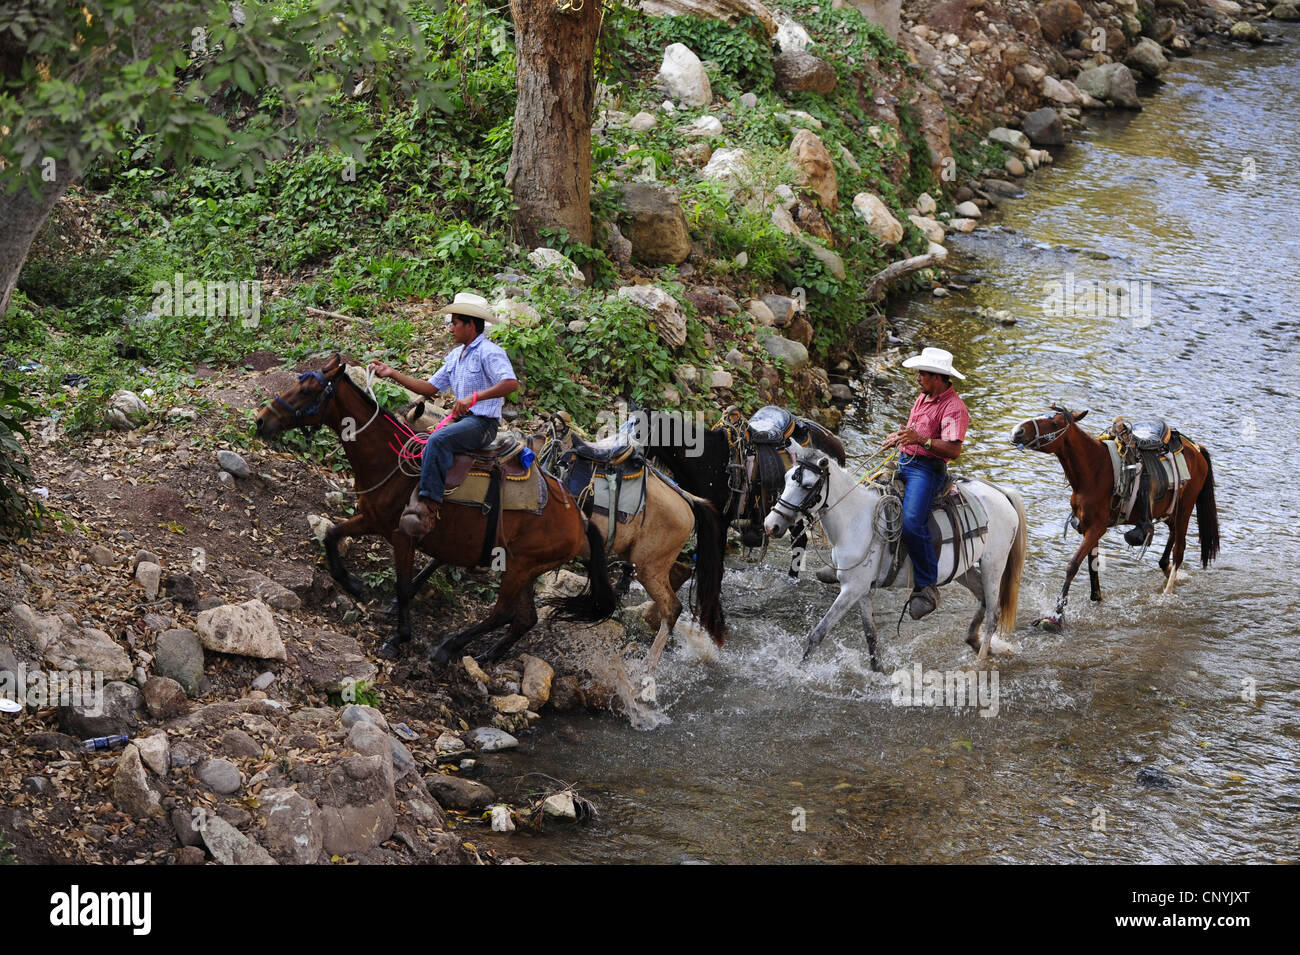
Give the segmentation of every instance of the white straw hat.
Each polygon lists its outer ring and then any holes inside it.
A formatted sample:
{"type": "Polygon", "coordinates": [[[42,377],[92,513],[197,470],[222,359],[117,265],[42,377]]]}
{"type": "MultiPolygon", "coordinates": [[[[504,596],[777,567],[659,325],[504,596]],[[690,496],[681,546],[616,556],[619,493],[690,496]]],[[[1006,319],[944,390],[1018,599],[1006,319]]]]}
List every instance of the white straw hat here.
{"type": "Polygon", "coordinates": [[[907,368],[947,375],[965,380],[965,376],[953,368],[951,353],[943,349],[932,347],[926,347],[919,356],[915,356],[904,361],[903,366],[907,368]]]}
{"type": "Polygon", "coordinates": [[[502,323],[502,318],[490,308],[486,299],[476,294],[468,292],[460,292],[455,295],[452,303],[435,313],[437,315],[450,315],[455,314],[483,319],[485,323],[502,323]]]}

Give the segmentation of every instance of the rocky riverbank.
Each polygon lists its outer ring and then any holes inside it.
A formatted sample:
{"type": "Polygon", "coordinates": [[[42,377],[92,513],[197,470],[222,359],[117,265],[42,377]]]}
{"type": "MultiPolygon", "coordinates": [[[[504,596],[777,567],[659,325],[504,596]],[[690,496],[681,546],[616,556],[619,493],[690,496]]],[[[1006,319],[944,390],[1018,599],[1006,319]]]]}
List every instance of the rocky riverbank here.
{"type": "MultiPolygon", "coordinates": [[[[98,715],[33,694],[40,681],[29,678],[23,712],[0,715],[0,738],[9,757],[0,779],[0,834],[21,862],[505,862],[475,847],[474,834],[492,823],[498,798],[473,777],[499,747],[521,740],[546,708],[635,706],[621,659],[637,651],[635,614],[587,633],[538,628],[520,647],[521,655],[484,671],[470,660],[436,669],[414,654],[396,665],[374,657],[388,630],[384,548],[359,541],[347,557],[376,583],[368,603],[341,594],[319,567],[313,539],[325,511],[341,512],[347,483],[325,463],[251,443],[238,427],[251,409],[295,380],[275,356],[249,356],[264,370],[206,372],[196,386],[116,401],[117,430],[68,443],[53,420],[37,422],[33,469],[54,513],[41,534],[0,554],[5,582],[0,589],[0,671],[87,670],[103,674],[105,710],[98,715]],[[124,749],[85,754],[81,739],[122,733],[134,738],[124,749]]],[[[926,276],[921,288],[942,289],[940,248],[948,234],[978,229],[1094,108],[1133,108],[1172,57],[1205,42],[1258,42],[1263,7],[1231,3],[1002,3],[962,0],[904,8],[897,36],[919,70],[868,73],[874,122],[852,128],[874,157],[898,162],[875,187],[852,194],[851,213],[880,244],[882,267],[930,256],[902,275],[926,276]],[[907,138],[905,115],[914,117],[939,187],[904,195],[906,153],[884,148],[907,138]],[[964,124],[1001,163],[962,170],[952,146],[964,124]]],[[[626,282],[617,294],[653,315],[664,340],[683,342],[699,322],[710,361],[676,365],[663,398],[702,397],[722,405],[746,396],[737,387],[750,375],[758,400],[793,398],[828,424],[857,394],[861,357],[877,344],[848,335],[833,348],[816,347],[831,331],[795,287],[774,284],[757,296],[730,275],[689,230],[668,243],[686,213],[659,185],[625,185],[625,217],[608,244],[626,282]],[[650,282],[667,268],[684,289],[680,301],[650,282]]],[[[832,276],[851,237],[836,232],[840,178],[862,174],[863,159],[787,104],[788,151],[800,174],[799,187],[755,192],[756,205],[783,234],[803,241],[832,276]]],[[[832,40],[800,25],[797,10],[777,35],[778,85],[791,95],[826,84],[832,40]]],[[[420,645],[480,614],[493,589],[490,575],[464,574],[421,600],[416,633],[420,645]]],[[[760,105],[740,93],[730,102],[708,101],[724,136],[689,148],[705,179],[742,189],[724,133],[760,105]]],[[[579,815],[581,799],[540,791],[529,803],[495,811],[498,827],[579,815]]],[[[530,275],[501,273],[498,301],[530,328],[530,275]]],[[[615,105],[605,112],[605,130],[666,125],[677,104],[620,116],[615,105]]],[[[1295,7],[1278,3],[1271,15],[1290,20],[1295,7]]],[[[576,283],[577,270],[543,255],[576,283]]]]}

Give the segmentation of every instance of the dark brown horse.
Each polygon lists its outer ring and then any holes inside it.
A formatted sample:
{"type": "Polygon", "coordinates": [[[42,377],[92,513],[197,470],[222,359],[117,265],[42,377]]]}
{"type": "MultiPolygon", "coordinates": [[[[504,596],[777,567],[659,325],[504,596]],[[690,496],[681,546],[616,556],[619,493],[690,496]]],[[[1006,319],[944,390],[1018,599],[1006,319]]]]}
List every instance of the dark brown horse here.
{"type": "MultiPolygon", "coordinates": [[[[408,427],[384,411],[345,374],[346,362],[336,355],[320,370],[301,375],[297,385],[262,408],[256,417],[257,435],[269,440],[287,428],[327,426],[339,434],[357,485],[357,515],[333,527],[325,537],[326,560],[331,576],[349,593],[360,594],[360,583],[344,569],[337,544],[344,538],[378,533],[393,545],[398,607],[397,635],[382,646],[381,654],[392,657],[411,634],[410,601],[422,580],[441,564],[466,567],[477,566],[489,525],[481,508],[444,504],[433,532],[417,542],[398,529],[398,520],[418,479],[419,458],[402,457],[412,433],[408,427]],[[412,574],[416,546],[434,559],[417,580],[412,574]]],[[[477,636],[509,624],[509,631],[481,657],[496,660],[538,621],[532,584],[541,574],[579,558],[585,561],[590,577],[589,593],[555,601],[561,618],[592,621],[609,618],[616,606],[601,535],[584,521],[571,496],[554,478],[547,476],[548,501],[540,516],[527,511],[502,511],[495,543],[504,548],[505,565],[495,606],[487,619],[442,641],[431,656],[443,664],[477,636]]]]}
{"type": "MultiPolygon", "coordinates": [[[[1088,557],[1091,600],[1101,600],[1098,559],[1098,543],[1109,527],[1136,523],[1122,507],[1116,507],[1114,473],[1111,455],[1101,440],[1086,433],[1078,424],[1089,411],[1077,412],[1052,404],[1053,416],[1027,420],[1014,430],[1010,441],[1019,447],[1056,455],[1072,488],[1071,507],[1083,540],[1068,565],[1065,582],[1053,614],[1037,622],[1044,629],[1060,631],[1069,588],[1084,559],[1088,557]]],[[[1183,438],[1182,447],[1190,478],[1152,504],[1151,517],[1168,525],[1169,537],[1158,565],[1167,574],[1163,592],[1172,594],[1177,572],[1183,561],[1189,523],[1194,508],[1197,514],[1202,566],[1206,568],[1219,552],[1219,536],[1212,464],[1207,449],[1183,438]]]]}

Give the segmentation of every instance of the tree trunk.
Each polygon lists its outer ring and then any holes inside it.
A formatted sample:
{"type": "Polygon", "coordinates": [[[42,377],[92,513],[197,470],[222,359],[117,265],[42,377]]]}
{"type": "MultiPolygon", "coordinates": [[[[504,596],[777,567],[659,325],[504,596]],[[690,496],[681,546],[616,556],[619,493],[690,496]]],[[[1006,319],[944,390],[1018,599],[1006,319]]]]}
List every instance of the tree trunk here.
{"type": "Polygon", "coordinates": [[[515,223],[527,243],[537,244],[541,228],[564,229],[571,239],[589,244],[592,238],[590,204],[591,125],[596,86],[593,71],[595,47],[601,21],[602,0],[510,0],[515,29],[517,64],[517,101],[512,154],[505,179],[519,208],[515,223]]]}
{"type": "Polygon", "coordinates": [[[74,178],[71,168],[62,160],[55,165],[53,181],[41,181],[39,195],[33,196],[24,182],[15,193],[8,194],[0,193],[0,319],[7,313],[12,295],[31,244],[55,204],[70,186],[74,178]]]}

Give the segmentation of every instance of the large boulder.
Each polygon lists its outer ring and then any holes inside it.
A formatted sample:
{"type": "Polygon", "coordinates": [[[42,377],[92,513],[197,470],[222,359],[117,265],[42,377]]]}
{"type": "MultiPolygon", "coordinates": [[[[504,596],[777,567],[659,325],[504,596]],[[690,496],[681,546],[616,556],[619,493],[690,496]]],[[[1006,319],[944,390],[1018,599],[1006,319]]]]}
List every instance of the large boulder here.
{"type": "Polygon", "coordinates": [[[709,78],[698,56],[682,43],[673,43],[666,48],[662,65],[657,75],[657,79],[672,99],[687,106],[709,106],[712,100],[712,93],[709,78]]]}
{"type": "Polygon", "coordinates": [[[640,7],[646,14],[655,17],[690,15],[734,24],[744,17],[757,18],[770,38],[777,30],[772,12],[758,0],[641,0],[640,7]]]}
{"type": "Polygon", "coordinates": [[[85,738],[134,733],[143,718],[145,710],[142,694],[135,686],[121,682],[111,682],[104,685],[102,695],[95,699],[85,700],[58,708],[59,721],[64,730],[77,737],[85,738]]]}
{"type": "Polygon", "coordinates": [[[197,696],[200,691],[200,685],[204,672],[204,658],[203,647],[196,633],[187,629],[171,629],[162,633],[156,640],[154,668],[156,675],[170,678],[178,682],[190,696],[197,696]]]}
{"type": "Polygon", "coordinates": [[[811,92],[826,95],[833,91],[837,82],[835,70],[826,62],[807,52],[785,52],[777,56],[774,61],[775,77],[777,87],[787,93],[811,92]]]}
{"type": "Polygon", "coordinates": [[[267,789],[258,794],[258,814],[266,821],[262,837],[273,858],[284,864],[311,864],[316,862],[323,846],[323,825],[317,805],[291,788],[267,789]]]}
{"type": "Polygon", "coordinates": [[[296,667],[301,677],[316,690],[328,693],[341,692],[345,686],[373,680],[378,672],[374,664],[368,659],[357,641],[349,636],[329,631],[314,630],[300,633],[301,644],[294,640],[287,649],[288,660],[296,667]]]}
{"type": "Polygon", "coordinates": [[[632,244],[632,256],[639,261],[652,265],[679,264],[685,261],[691,250],[689,230],[676,189],[654,183],[634,182],[621,186],[621,201],[626,218],[620,224],[622,233],[632,244]]]}
{"type": "Polygon", "coordinates": [[[1295,21],[1300,20],[1300,4],[1288,2],[1275,5],[1271,12],[1272,17],[1280,21],[1295,21]]]}
{"type": "Polygon", "coordinates": [[[1084,12],[1075,0],[1050,0],[1037,11],[1038,20],[1045,38],[1054,44],[1081,27],[1084,22],[1084,12]]]}
{"type": "Polygon", "coordinates": [[[1143,36],[1130,48],[1124,58],[1124,63],[1130,67],[1151,78],[1157,78],[1169,65],[1161,47],[1155,40],[1143,36]]]}
{"type": "Polygon", "coordinates": [[[1007,147],[1022,155],[1032,147],[1029,139],[1023,132],[1003,127],[999,127],[990,131],[987,136],[990,141],[1007,147]]]}
{"type": "Polygon", "coordinates": [[[1022,132],[1034,145],[1059,146],[1065,143],[1064,129],[1060,115],[1054,108],[1045,107],[1027,114],[1022,121],[1022,132]]]}
{"type": "Polygon", "coordinates": [[[800,344],[771,333],[760,336],[759,342],[766,351],[774,358],[784,361],[789,369],[793,371],[808,363],[809,357],[807,348],[800,344]]]}
{"type": "Polygon", "coordinates": [[[789,151],[793,164],[799,172],[801,185],[815,193],[822,207],[832,212],[838,207],[838,186],[833,160],[821,139],[810,130],[800,129],[795,133],[789,151]]]}
{"type": "Polygon", "coordinates": [[[854,197],[853,206],[855,213],[865,221],[869,232],[880,240],[886,246],[893,246],[903,238],[904,230],[901,224],[882,200],[871,193],[863,192],[854,197]]]}
{"type": "Polygon", "coordinates": [[[716,150],[701,171],[701,175],[705,178],[713,180],[732,181],[743,177],[748,167],[748,152],[742,148],[720,149],[716,150]]]}
{"type": "Polygon", "coordinates": [[[196,618],[197,631],[203,646],[208,650],[263,659],[286,659],[286,650],[273,615],[265,603],[256,598],[239,605],[225,605],[202,611],[196,618]]]}
{"type": "Polygon", "coordinates": [[[1120,63],[1110,63],[1103,66],[1082,70],[1075,81],[1079,89],[1098,100],[1102,100],[1123,108],[1140,109],[1141,105],[1137,97],[1135,80],[1128,67],[1120,63]]]}

